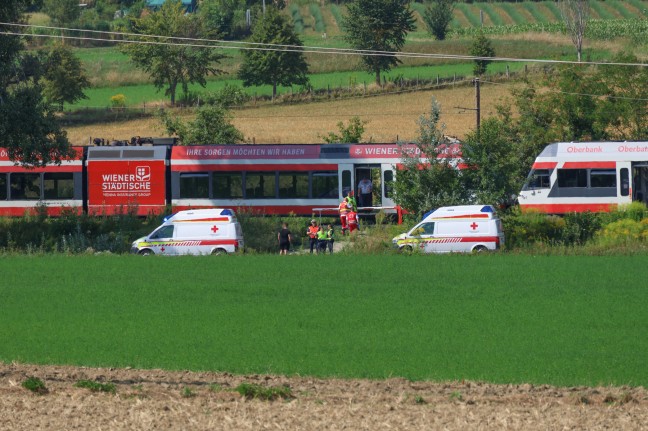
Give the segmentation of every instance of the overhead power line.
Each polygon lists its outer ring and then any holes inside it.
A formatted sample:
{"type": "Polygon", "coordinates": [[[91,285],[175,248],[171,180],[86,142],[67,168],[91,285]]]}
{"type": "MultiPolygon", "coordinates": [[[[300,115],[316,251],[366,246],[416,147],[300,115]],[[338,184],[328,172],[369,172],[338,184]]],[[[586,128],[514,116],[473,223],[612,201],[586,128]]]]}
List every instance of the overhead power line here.
{"type": "Polygon", "coordinates": [[[503,62],[511,62],[582,65],[583,66],[594,65],[646,67],[648,64],[640,63],[594,62],[580,62],[574,61],[503,57],[485,57],[439,53],[401,52],[370,50],[362,50],[347,48],[336,48],[317,46],[286,45],[265,43],[182,37],[153,35],[133,33],[78,29],[72,28],[0,22],[0,26],[10,26],[26,28],[89,33],[109,36],[130,37],[136,40],[124,39],[118,40],[110,38],[64,35],[50,35],[27,33],[22,33],[18,31],[1,31],[0,34],[18,36],[37,37],[115,43],[140,44],[174,46],[182,46],[198,48],[250,50],[294,52],[336,55],[365,56],[387,56],[409,58],[446,59],[465,60],[471,61],[478,60],[485,60],[503,62]],[[141,40],[143,38],[156,40],[141,40]]]}

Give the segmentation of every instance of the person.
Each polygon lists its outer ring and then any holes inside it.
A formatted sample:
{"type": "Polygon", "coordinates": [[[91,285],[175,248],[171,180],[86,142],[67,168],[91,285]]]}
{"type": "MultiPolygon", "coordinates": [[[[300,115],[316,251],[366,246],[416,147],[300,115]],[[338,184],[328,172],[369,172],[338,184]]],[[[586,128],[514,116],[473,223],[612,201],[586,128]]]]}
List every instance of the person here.
{"type": "Polygon", "coordinates": [[[341,232],[343,236],[348,229],[347,220],[348,205],[347,201],[344,199],[340,202],[339,206],[339,210],[341,226],[341,232]]]}
{"type": "Polygon", "coordinates": [[[282,225],[282,229],[278,232],[278,236],[277,236],[279,244],[280,251],[280,255],[287,255],[292,241],[292,234],[288,228],[288,224],[284,222],[282,225]]]}
{"type": "Polygon", "coordinates": [[[355,211],[351,210],[347,213],[347,221],[350,235],[353,231],[354,231],[358,229],[358,223],[357,214],[355,211]]]}
{"type": "Polygon", "coordinates": [[[357,204],[356,200],[354,196],[354,191],[350,190],[347,195],[345,199],[347,202],[349,209],[355,212],[357,212],[357,204]]]}
{"type": "Polygon", "coordinates": [[[323,227],[320,227],[317,233],[318,244],[317,249],[317,253],[324,253],[326,252],[327,244],[327,233],[323,227]]]}
{"type": "Polygon", "coordinates": [[[334,236],[334,232],[332,224],[328,224],[327,235],[327,243],[328,249],[330,254],[333,254],[334,236]]]}
{"type": "Polygon", "coordinates": [[[310,253],[312,254],[317,245],[317,233],[319,229],[317,225],[317,223],[315,219],[313,219],[306,233],[310,240],[310,253]]]}
{"type": "Polygon", "coordinates": [[[373,184],[371,180],[365,175],[362,180],[358,183],[359,195],[359,203],[361,207],[368,207],[372,206],[372,194],[373,184]]]}

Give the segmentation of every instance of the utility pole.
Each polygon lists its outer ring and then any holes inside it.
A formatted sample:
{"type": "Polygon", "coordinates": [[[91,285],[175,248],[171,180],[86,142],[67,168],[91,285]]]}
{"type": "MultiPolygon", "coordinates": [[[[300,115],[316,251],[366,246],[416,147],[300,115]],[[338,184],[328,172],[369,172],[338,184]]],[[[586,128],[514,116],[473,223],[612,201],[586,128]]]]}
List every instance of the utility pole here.
{"type": "Polygon", "coordinates": [[[480,81],[478,77],[474,78],[475,92],[475,104],[476,102],[475,108],[471,108],[455,106],[456,109],[467,110],[474,110],[476,113],[476,131],[477,137],[479,140],[480,122],[480,81]]]}

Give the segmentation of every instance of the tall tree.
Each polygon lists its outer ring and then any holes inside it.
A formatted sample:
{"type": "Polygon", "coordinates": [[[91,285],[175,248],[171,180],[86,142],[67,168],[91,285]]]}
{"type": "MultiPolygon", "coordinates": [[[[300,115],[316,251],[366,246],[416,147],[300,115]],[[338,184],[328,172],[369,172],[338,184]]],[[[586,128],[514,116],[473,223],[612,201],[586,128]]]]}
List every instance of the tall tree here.
{"type": "Polygon", "coordinates": [[[368,71],[375,74],[377,86],[381,84],[381,71],[388,72],[393,67],[401,63],[396,54],[401,50],[405,42],[407,33],[415,29],[415,20],[412,12],[409,7],[409,0],[357,0],[347,6],[348,13],[343,20],[343,28],[346,33],[345,38],[353,48],[359,50],[379,51],[388,52],[378,55],[369,53],[362,56],[362,63],[368,71]]]}
{"type": "Polygon", "coordinates": [[[418,121],[419,129],[419,136],[415,145],[418,151],[413,153],[403,152],[402,167],[398,172],[394,184],[394,198],[395,202],[408,210],[420,216],[427,211],[442,206],[464,204],[470,201],[471,196],[464,184],[465,179],[453,163],[451,158],[443,157],[438,157],[439,145],[444,143],[443,131],[444,125],[440,123],[441,109],[437,101],[433,98],[429,116],[421,115],[418,121]]]}
{"type": "Polygon", "coordinates": [[[79,0],[44,0],[43,11],[48,14],[55,24],[60,25],[67,25],[76,21],[79,17],[81,13],[81,9],[79,0]]]}
{"type": "Polygon", "coordinates": [[[263,45],[258,49],[242,50],[243,60],[238,73],[239,78],[243,80],[243,86],[273,85],[273,99],[276,95],[277,86],[305,85],[309,84],[308,71],[308,66],[305,60],[304,55],[300,48],[303,44],[295,32],[293,26],[285,15],[280,14],[275,7],[268,7],[265,15],[260,16],[254,27],[250,42],[262,44],[291,45],[291,47],[283,49],[277,46],[277,50],[267,50],[263,45]]]}
{"type": "Polygon", "coordinates": [[[40,79],[43,87],[43,93],[47,101],[58,106],[61,111],[64,103],[73,103],[81,99],[87,98],[83,92],[90,84],[85,74],[80,60],[74,55],[70,49],[62,45],[56,45],[50,52],[45,54],[43,60],[44,76],[40,79]]]}
{"type": "Polygon", "coordinates": [[[564,23],[575,47],[577,51],[577,58],[580,63],[582,54],[582,47],[586,28],[589,20],[590,10],[589,0],[560,0],[559,6],[564,23]]]}
{"type": "Polygon", "coordinates": [[[218,106],[208,105],[198,109],[196,117],[194,121],[186,122],[176,117],[172,117],[165,111],[161,111],[159,116],[162,123],[168,133],[178,137],[182,145],[236,144],[243,141],[243,135],[235,126],[231,124],[231,116],[225,108],[218,106]]]}
{"type": "Polygon", "coordinates": [[[479,58],[474,60],[474,66],[473,71],[475,76],[481,76],[486,72],[488,64],[492,62],[486,58],[495,56],[495,51],[490,40],[480,31],[475,37],[470,49],[470,55],[479,58]]]}
{"type": "MultiPolygon", "coordinates": [[[[22,42],[19,37],[12,35],[0,35],[0,147],[7,148],[9,159],[25,166],[42,166],[49,163],[58,163],[75,155],[67,139],[66,134],[61,129],[52,107],[43,100],[41,88],[36,81],[40,65],[35,57],[24,55],[22,42]]],[[[0,22],[23,23],[23,14],[34,2],[30,0],[3,0],[0,4],[0,22]]],[[[16,32],[16,27],[0,25],[1,31],[16,32]]]]}
{"type": "Polygon", "coordinates": [[[448,32],[448,28],[453,18],[454,4],[455,0],[435,0],[426,7],[423,17],[429,32],[438,40],[445,40],[446,36],[448,32]]]}
{"type": "Polygon", "coordinates": [[[165,39],[141,37],[145,41],[154,43],[134,43],[124,44],[119,48],[129,56],[136,65],[150,74],[157,89],[165,88],[165,95],[170,97],[171,104],[175,106],[177,87],[181,85],[183,92],[187,95],[189,84],[196,83],[204,87],[207,75],[223,73],[216,66],[225,56],[218,53],[212,48],[192,47],[182,41],[172,38],[206,38],[216,36],[205,24],[204,20],[197,14],[186,14],[180,0],[170,1],[164,3],[159,11],[150,14],[140,19],[134,18],[133,28],[135,32],[145,35],[167,36],[165,39]]]}

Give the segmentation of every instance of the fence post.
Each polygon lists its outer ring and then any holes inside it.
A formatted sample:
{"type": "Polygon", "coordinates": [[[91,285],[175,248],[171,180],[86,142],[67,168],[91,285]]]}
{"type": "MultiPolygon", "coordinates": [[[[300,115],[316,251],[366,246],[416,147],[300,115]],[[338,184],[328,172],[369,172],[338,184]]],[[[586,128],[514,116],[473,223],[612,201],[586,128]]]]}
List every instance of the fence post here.
{"type": "Polygon", "coordinates": [[[507,79],[510,78],[510,73],[509,66],[507,63],[506,68],[506,75],[507,79]]]}

